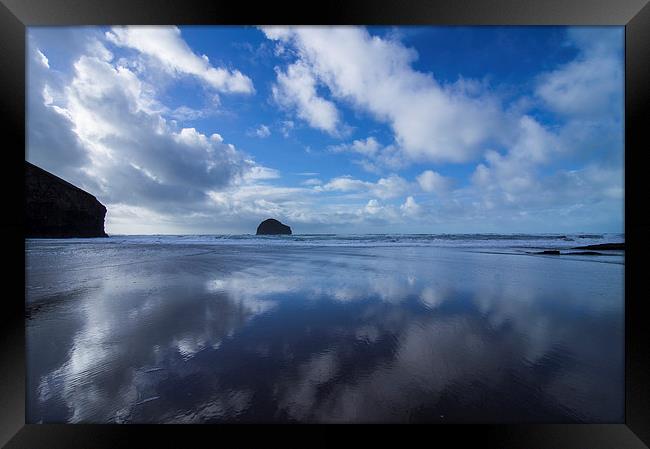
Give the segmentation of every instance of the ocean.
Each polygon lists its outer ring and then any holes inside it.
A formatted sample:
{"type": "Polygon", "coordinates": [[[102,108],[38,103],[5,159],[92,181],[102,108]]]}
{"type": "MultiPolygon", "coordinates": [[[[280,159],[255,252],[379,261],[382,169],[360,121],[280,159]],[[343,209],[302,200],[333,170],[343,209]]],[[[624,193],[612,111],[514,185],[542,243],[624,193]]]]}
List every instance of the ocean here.
{"type": "Polygon", "coordinates": [[[624,234],[299,235],[287,236],[215,235],[114,236],[98,239],[26,239],[27,423],[371,422],[620,423],[624,418],[624,251],[610,251],[581,255],[574,247],[624,241],[624,234]],[[559,249],[560,256],[535,253],[559,249]]]}
{"type": "Polygon", "coordinates": [[[262,236],[248,234],[236,235],[225,234],[217,235],[113,235],[109,238],[85,239],[31,239],[35,242],[52,242],[105,244],[184,244],[209,245],[230,244],[312,246],[422,246],[513,249],[568,249],[578,246],[606,243],[624,242],[624,235],[613,233],[598,234],[588,233],[580,234],[309,234],[262,236]]]}

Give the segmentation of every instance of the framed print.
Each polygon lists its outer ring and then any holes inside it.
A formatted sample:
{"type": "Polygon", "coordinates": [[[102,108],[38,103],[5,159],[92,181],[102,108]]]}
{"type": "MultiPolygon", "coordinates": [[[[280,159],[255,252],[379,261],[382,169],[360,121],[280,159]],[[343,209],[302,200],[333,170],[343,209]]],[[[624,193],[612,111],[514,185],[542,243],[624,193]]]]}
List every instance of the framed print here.
{"type": "Polygon", "coordinates": [[[303,444],[324,443],[342,428],[370,433],[378,439],[421,432],[436,441],[492,447],[644,448],[650,440],[650,404],[643,257],[647,251],[646,182],[650,8],[645,1],[549,3],[506,1],[403,3],[362,1],[297,8],[279,2],[257,6],[198,1],[181,4],[1,0],[2,110],[8,138],[5,166],[7,293],[3,320],[2,443],[9,447],[130,447],[135,445],[189,447],[227,436],[247,439],[288,433],[303,444]]]}

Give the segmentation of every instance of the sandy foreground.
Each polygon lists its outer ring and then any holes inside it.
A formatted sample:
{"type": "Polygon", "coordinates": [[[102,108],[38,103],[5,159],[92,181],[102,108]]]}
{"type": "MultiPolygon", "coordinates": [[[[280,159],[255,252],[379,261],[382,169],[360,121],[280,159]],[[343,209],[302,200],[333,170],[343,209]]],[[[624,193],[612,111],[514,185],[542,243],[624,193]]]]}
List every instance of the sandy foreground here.
{"type": "Polygon", "coordinates": [[[150,243],[114,244],[59,240],[31,240],[26,243],[27,422],[267,422],[286,421],[319,422],[623,422],[624,406],[624,256],[544,256],[459,248],[405,247],[327,247],[263,246],[251,244],[209,245],[150,243]]]}

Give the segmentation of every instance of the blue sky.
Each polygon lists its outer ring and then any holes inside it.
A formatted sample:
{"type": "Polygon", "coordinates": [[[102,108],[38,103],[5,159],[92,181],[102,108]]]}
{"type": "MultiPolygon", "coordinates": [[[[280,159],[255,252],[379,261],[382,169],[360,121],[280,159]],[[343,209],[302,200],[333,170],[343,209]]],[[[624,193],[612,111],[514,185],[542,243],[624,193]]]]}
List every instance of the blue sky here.
{"type": "Polygon", "coordinates": [[[241,27],[188,26],[181,27],[28,28],[27,159],[96,195],[108,209],[106,225],[108,234],[253,233],[259,221],[272,216],[292,226],[295,233],[616,232],[623,232],[623,58],[624,28],[618,27],[241,27]]]}

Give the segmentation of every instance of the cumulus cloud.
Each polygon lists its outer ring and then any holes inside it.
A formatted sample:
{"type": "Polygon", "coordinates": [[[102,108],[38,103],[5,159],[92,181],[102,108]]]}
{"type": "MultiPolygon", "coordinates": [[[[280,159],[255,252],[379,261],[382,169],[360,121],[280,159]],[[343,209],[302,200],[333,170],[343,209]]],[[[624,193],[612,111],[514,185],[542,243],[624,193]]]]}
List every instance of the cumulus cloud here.
{"type": "Polygon", "coordinates": [[[358,165],[366,171],[375,174],[382,174],[387,171],[398,171],[408,166],[410,162],[404,157],[403,153],[395,144],[383,145],[375,138],[371,136],[364,139],[358,139],[354,140],[350,143],[344,143],[328,146],[327,150],[332,153],[346,153],[361,157],[361,159],[352,159],[351,162],[358,165]]]}
{"type": "Polygon", "coordinates": [[[381,147],[381,146],[377,140],[373,137],[369,137],[364,140],[363,139],[355,140],[349,144],[342,144],[330,146],[329,150],[336,153],[343,152],[351,152],[360,154],[366,156],[375,156],[381,147]]]}
{"type": "MultiPolygon", "coordinates": [[[[263,27],[266,37],[294,51],[295,63],[306,68],[321,90],[323,99],[331,98],[388,125],[394,134],[394,144],[384,147],[371,137],[329,147],[330,151],[361,155],[362,159],[353,161],[369,172],[380,174],[388,168],[395,173],[409,164],[425,161],[439,163],[478,162],[471,177],[471,185],[452,194],[452,184],[429,169],[416,178],[422,192],[444,194],[438,210],[457,217],[492,212],[496,221],[505,221],[513,208],[523,214],[524,209],[545,207],[548,215],[573,207],[574,196],[556,190],[550,180],[563,177],[556,164],[592,164],[600,157],[601,163],[622,170],[622,89],[622,30],[613,30],[576,28],[568,30],[566,44],[578,50],[575,59],[534,77],[532,98],[520,97],[509,108],[481,82],[461,77],[453,84],[441,84],[433,74],[420,72],[413,67],[419,54],[391,37],[372,36],[366,29],[353,27],[263,27]],[[557,194],[555,207],[541,200],[540,188],[557,194]],[[556,115],[557,122],[540,121],[538,112],[556,115]]],[[[363,190],[369,186],[357,180],[337,179],[327,187],[343,191],[363,190]]],[[[609,191],[618,193],[622,188],[622,176],[611,180],[609,191]]],[[[576,189],[592,197],[585,186],[575,185],[576,189]]],[[[610,198],[598,188],[603,202],[610,198]]]]}
{"type": "Polygon", "coordinates": [[[416,177],[417,181],[421,189],[426,192],[444,193],[449,189],[451,184],[451,180],[443,176],[438,173],[431,170],[426,170],[416,177]]]}
{"type": "Polygon", "coordinates": [[[354,191],[364,190],[368,188],[372,185],[372,183],[359,180],[348,175],[335,178],[331,180],[322,188],[325,190],[336,190],[345,192],[354,191]]]}
{"type": "Polygon", "coordinates": [[[366,204],[366,205],[357,211],[357,215],[361,220],[366,221],[371,224],[378,224],[382,225],[399,222],[399,214],[395,207],[391,205],[382,203],[376,199],[370,199],[366,204]]]}
{"type": "MultiPolygon", "coordinates": [[[[73,124],[70,117],[60,111],[54,103],[59,98],[58,91],[61,85],[58,79],[52,76],[49,64],[44,64],[45,55],[39,50],[32,46],[27,61],[27,117],[26,158],[39,166],[46,167],[55,174],[64,178],[79,178],[80,168],[89,163],[89,156],[73,130],[73,124]]],[[[33,41],[28,42],[33,45],[33,41]]]]}
{"type": "Polygon", "coordinates": [[[232,186],[226,189],[209,191],[208,194],[213,207],[219,212],[222,226],[242,227],[246,229],[254,229],[262,218],[274,217],[293,224],[294,232],[300,232],[295,223],[312,223],[318,220],[317,216],[326,213],[312,209],[314,190],[306,187],[288,187],[259,182],[251,182],[232,186]]]}
{"type": "Polygon", "coordinates": [[[605,32],[601,29],[579,28],[568,31],[569,43],[577,47],[580,53],[577,58],[539,77],[536,89],[537,96],[553,111],[563,115],[593,118],[604,115],[620,115],[623,107],[623,62],[622,53],[623,31],[618,29],[612,29],[605,32]]]}
{"type": "Polygon", "coordinates": [[[412,196],[408,196],[405,201],[400,207],[401,211],[408,216],[416,216],[420,214],[421,210],[420,204],[419,206],[412,196]]]}
{"type": "Polygon", "coordinates": [[[576,49],[578,53],[573,60],[554,69],[539,75],[536,80],[535,95],[542,105],[557,116],[563,123],[557,131],[558,138],[562,143],[566,152],[576,161],[583,163],[592,162],[598,158],[603,165],[623,169],[624,125],[624,85],[623,30],[619,28],[582,28],[568,29],[566,44],[576,49]]]}
{"type": "MultiPolygon", "coordinates": [[[[545,190],[540,168],[561,155],[562,147],[557,136],[544,128],[534,118],[527,116],[523,116],[516,125],[516,136],[510,144],[507,152],[503,153],[493,150],[487,151],[485,155],[485,162],[477,165],[471,176],[471,180],[474,187],[473,196],[485,209],[530,207],[539,202],[545,190]]],[[[561,195],[556,199],[556,204],[561,204],[561,195]]]]}
{"type": "Polygon", "coordinates": [[[280,105],[289,109],[294,109],[299,117],[307,122],[311,126],[336,135],[340,120],[338,110],[334,104],[318,95],[316,88],[316,79],[307,65],[299,62],[291,65],[287,69],[285,73],[276,68],[277,78],[277,83],[272,89],[273,98],[280,105]]]}
{"type": "Polygon", "coordinates": [[[334,178],[322,186],[316,187],[320,191],[360,192],[366,192],[381,199],[385,199],[394,198],[403,195],[409,188],[408,182],[399,176],[393,174],[385,178],[381,178],[376,182],[364,181],[347,176],[342,176],[334,178]]]}
{"type": "Polygon", "coordinates": [[[493,150],[486,152],[486,158],[488,166],[479,163],[473,175],[473,181],[483,188],[501,188],[508,195],[515,195],[518,191],[532,188],[535,181],[535,171],[538,165],[550,162],[552,155],[558,155],[560,148],[557,136],[545,129],[534,119],[528,116],[524,116],[519,121],[517,128],[517,137],[512,141],[506,154],[502,154],[493,150]]]}
{"type": "MultiPolygon", "coordinates": [[[[96,52],[88,51],[74,59],[70,80],[57,76],[34,56],[29,72],[28,159],[94,194],[108,207],[107,226],[109,233],[153,233],[186,231],[203,232],[240,232],[244,229],[254,229],[261,217],[274,216],[292,223],[337,223],[356,218],[354,210],[346,212],[335,206],[314,209],[315,189],[304,187],[284,187],[269,183],[280,178],[279,171],[259,164],[229,143],[218,132],[204,133],[193,127],[182,127],[164,117],[154,89],[135,72],[96,47],[96,52]]],[[[318,175],[305,172],[306,176],[318,175]]]]}
{"type": "Polygon", "coordinates": [[[580,29],[568,31],[567,44],[576,48],[578,53],[575,59],[538,76],[534,93],[545,107],[560,118],[560,125],[550,129],[531,116],[525,114],[518,119],[513,135],[505,142],[506,152],[490,150],[485,153],[484,162],[477,165],[471,177],[475,189],[471,190],[476,212],[495,216],[498,211],[505,215],[514,211],[523,218],[559,215],[577,221],[604,223],[608,214],[611,220],[622,224],[623,171],[622,30],[580,29]],[[545,168],[570,159],[581,168],[574,169],[545,168]]]}
{"type": "Polygon", "coordinates": [[[220,135],[215,133],[208,137],[193,128],[176,129],[161,116],[148,110],[151,100],[147,89],[134,73],[125,67],[113,65],[96,57],[83,56],[74,64],[75,75],[65,94],[66,103],[61,106],[61,111],[69,116],[74,124],[74,130],[91,154],[98,174],[123,177],[137,176],[150,187],[139,191],[166,196],[174,191],[178,196],[201,197],[199,189],[225,185],[242,172],[246,164],[241,156],[232,145],[224,143],[220,135]],[[156,176],[149,176],[142,170],[132,171],[133,164],[145,168],[156,176]]]}
{"type": "MultiPolygon", "coordinates": [[[[298,55],[298,61],[289,66],[289,72],[298,71],[302,74],[309,74],[310,86],[314,86],[317,81],[327,87],[332,96],[370,114],[375,118],[390,125],[400,148],[410,159],[459,162],[470,160],[479,154],[482,143],[500,136],[494,134],[501,129],[499,121],[502,115],[499,104],[490,96],[469,95],[460,85],[442,86],[432,76],[415,70],[412,65],[417,58],[417,53],[399,42],[370,35],[364,28],[347,27],[264,27],[264,32],[268,38],[293,46],[298,55]]],[[[288,87],[287,94],[293,89],[285,83],[287,77],[278,71],[278,85],[288,87]]],[[[328,120],[329,128],[310,123],[315,127],[331,131],[336,124],[336,120],[328,120]]]]}
{"type": "Polygon", "coordinates": [[[126,27],[113,27],[106,35],[107,40],[117,46],[131,48],[146,56],[155,59],[165,70],[174,75],[193,75],[217,91],[228,93],[253,93],[254,89],[251,79],[237,70],[231,70],[220,67],[213,67],[210,63],[208,56],[195,54],[181,36],[180,28],[173,26],[130,26],[126,27]]]}
{"type": "MultiPolygon", "coordinates": [[[[35,49],[34,67],[29,70],[28,148],[27,155],[29,160],[92,192],[109,208],[108,227],[125,222],[120,213],[133,217],[134,211],[139,213],[140,220],[157,219],[162,228],[166,228],[165,217],[174,217],[175,224],[205,214],[211,204],[208,192],[226,189],[230,186],[278,178],[278,171],[260,165],[228,143],[218,133],[206,134],[194,128],[180,127],[164,118],[155,95],[155,89],[127,67],[114,60],[101,44],[97,43],[94,48],[79,56],[74,63],[70,81],[64,82],[45,65],[35,49]]],[[[137,227],[137,219],[132,219],[132,226],[137,227]]]]}

